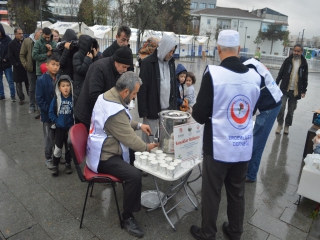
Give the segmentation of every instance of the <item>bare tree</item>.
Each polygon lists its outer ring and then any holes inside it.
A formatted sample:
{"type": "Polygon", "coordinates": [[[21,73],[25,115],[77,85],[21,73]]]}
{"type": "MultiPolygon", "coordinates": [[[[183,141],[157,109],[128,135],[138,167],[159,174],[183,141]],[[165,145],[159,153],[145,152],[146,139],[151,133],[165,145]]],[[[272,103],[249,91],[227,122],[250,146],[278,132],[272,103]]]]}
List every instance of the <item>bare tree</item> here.
{"type": "Polygon", "coordinates": [[[66,16],[70,16],[70,19],[72,22],[77,21],[77,18],[79,10],[79,0],[61,0],[66,13],[66,16]]]}

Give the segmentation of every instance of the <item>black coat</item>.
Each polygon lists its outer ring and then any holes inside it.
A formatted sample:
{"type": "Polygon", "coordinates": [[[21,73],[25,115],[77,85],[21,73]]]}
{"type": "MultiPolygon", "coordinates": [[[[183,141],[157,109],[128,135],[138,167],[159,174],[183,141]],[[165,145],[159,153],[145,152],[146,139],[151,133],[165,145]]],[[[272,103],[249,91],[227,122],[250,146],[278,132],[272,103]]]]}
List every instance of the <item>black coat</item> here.
{"type": "MultiPolygon", "coordinates": [[[[140,117],[146,117],[150,119],[158,119],[158,113],[161,112],[160,97],[160,73],[157,55],[157,49],[151,55],[142,60],[142,62],[139,75],[143,82],[138,93],[138,111],[140,117]]],[[[170,90],[169,109],[177,109],[177,97],[175,73],[175,63],[173,58],[169,59],[170,77],[170,90]]]]}
{"type": "Polygon", "coordinates": [[[59,71],[59,75],[68,75],[72,80],[73,76],[73,65],[72,63],[74,54],[80,49],[76,46],[71,49],[67,49],[63,46],[66,42],[75,41],[77,40],[77,36],[73,29],[67,29],[62,39],[62,42],[56,47],[54,51],[57,55],[59,58],[60,67],[59,71]]]}
{"type": "Polygon", "coordinates": [[[78,99],[77,104],[74,109],[74,114],[77,119],[86,124],[90,126],[91,115],[96,101],[99,95],[109,90],[115,86],[116,82],[121,76],[116,70],[114,63],[113,57],[104,58],[100,59],[92,64],[89,69],[84,82],[80,95],[78,99]]]}
{"type": "Polygon", "coordinates": [[[5,31],[2,25],[3,24],[0,24],[0,28],[1,36],[2,36],[0,39],[0,70],[3,70],[11,67],[11,65],[7,53],[8,55],[8,45],[11,40],[11,39],[9,36],[5,35],[5,31]],[[7,61],[4,61],[5,60],[7,61]]]}
{"type": "MultiPolygon", "coordinates": [[[[102,54],[102,58],[110,57],[114,55],[114,54],[120,47],[117,43],[116,39],[109,47],[104,50],[102,54]]],[[[132,64],[128,69],[127,71],[134,71],[134,68],[132,64]]],[[[130,48],[130,44],[126,47],[130,48]]]]}
{"type": "Polygon", "coordinates": [[[92,59],[86,55],[89,52],[91,52],[91,48],[95,40],[89,36],[87,35],[81,35],[79,38],[79,49],[73,56],[73,76],[74,86],[73,84],[74,92],[74,106],[76,103],[77,99],[80,94],[83,83],[90,65],[99,58],[97,56],[92,59]]]}
{"type": "Polygon", "coordinates": [[[20,52],[23,40],[21,43],[15,38],[8,44],[8,57],[13,67],[13,81],[17,83],[22,83],[20,82],[28,81],[27,76],[27,72],[26,70],[21,63],[20,58],[20,52]]]}
{"type": "MultiPolygon", "coordinates": [[[[286,93],[288,88],[288,84],[290,83],[290,78],[293,67],[292,61],[293,57],[293,55],[291,55],[287,58],[286,58],[282,65],[280,69],[277,77],[276,80],[277,85],[281,82],[280,87],[281,91],[282,91],[284,95],[286,93]]],[[[308,84],[308,65],[306,60],[302,55],[301,58],[301,64],[298,70],[298,78],[299,76],[298,85],[298,94],[297,99],[301,99],[301,93],[306,93],[308,84]]]]}

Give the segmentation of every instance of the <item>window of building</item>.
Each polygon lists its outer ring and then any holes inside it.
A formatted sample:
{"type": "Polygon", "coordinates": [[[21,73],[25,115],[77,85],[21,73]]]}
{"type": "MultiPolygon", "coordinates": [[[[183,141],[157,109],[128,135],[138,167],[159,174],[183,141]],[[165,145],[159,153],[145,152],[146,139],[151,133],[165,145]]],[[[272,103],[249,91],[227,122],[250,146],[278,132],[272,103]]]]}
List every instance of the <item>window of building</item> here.
{"type": "Polygon", "coordinates": [[[233,27],[236,28],[237,26],[237,21],[233,21],[233,27]]]}
{"type": "Polygon", "coordinates": [[[191,2],[191,9],[195,10],[196,8],[197,10],[197,2],[191,2]]]}
{"type": "Polygon", "coordinates": [[[199,9],[205,9],[206,8],[206,4],[204,3],[199,3],[199,9]]]}
{"type": "Polygon", "coordinates": [[[210,25],[211,23],[211,19],[207,19],[207,24],[210,25]]]}
{"type": "Polygon", "coordinates": [[[240,22],[240,28],[243,28],[244,26],[244,22],[240,22]]]}
{"type": "Polygon", "coordinates": [[[61,7],[60,9],[59,7],[59,13],[63,12],[62,11],[61,7]]]}
{"type": "Polygon", "coordinates": [[[215,9],[213,8],[215,8],[215,4],[208,4],[207,8],[215,9]]]}

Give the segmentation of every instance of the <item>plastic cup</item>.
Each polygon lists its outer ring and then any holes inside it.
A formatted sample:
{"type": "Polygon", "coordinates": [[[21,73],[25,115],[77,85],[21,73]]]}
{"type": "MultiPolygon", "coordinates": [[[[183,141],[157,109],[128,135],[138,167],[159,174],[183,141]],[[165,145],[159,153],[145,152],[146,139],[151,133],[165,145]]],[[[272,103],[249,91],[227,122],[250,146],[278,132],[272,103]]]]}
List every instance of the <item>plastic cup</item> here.
{"type": "Polygon", "coordinates": [[[151,170],[154,172],[157,172],[158,170],[158,161],[154,160],[153,159],[150,163],[151,170]]]}
{"type": "Polygon", "coordinates": [[[176,160],[172,161],[178,163],[179,169],[181,166],[182,160],[178,159],[174,159],[176,160]]]}
{"type": "Polygon", "coordinates": [[[144,155],[148,156],[150,153],[148,151],[144,151],[143,153],[142,151],[142,155],[144,155]]]}
{"type": "Polygon", "coordinates": [[[164,152],[161,150],[156,150],[155,152],[158,158],[160,155],[161,154],[164,152]]]}
{"type": "Polygon", "coordinates": [[[157,160],[155,159],[157,158],[148,156],[148,160],[147,161],[149,166],[151,166],[151,161],[157,160]]]}
{"type": "Polygon", "coordinates": [[[141,164],[140,157],[142,154],[141,152],[136,152],[134,153],[135,157],[135,161],[139,164],[141,164]]]}
{"type": "Polygon", "coordinates": [[[145,155],[141,155],[140,157],[140,161],[142,166],[147,166],[148,162],[147,159],[149,158],[145,155]]]}
{"type": "Polygon", "coordinates": [[[175,167],[170,165],[169,164],[166,168],[166,175],[169,177],[173,178],[174,176],[175,171],[175,167]]]}
{"type": "Polygon", "coordinates": [[[171,163],[173,159],[171,157],[167,157],[164,159],[168,165],[169,164],[171,163]]]}
{"type": "Polygon", "coordinates": [[[156,154],[155,153],[151,153],[147,156],[156,158],[156,154]]]}
{"type": "Polygon", "coordinates": [[[166,175],[166,171],[168,164],[164,163],[163,163],[161,164],[160,164],[159,168],[159,172],[164,175],[166,175]]]}

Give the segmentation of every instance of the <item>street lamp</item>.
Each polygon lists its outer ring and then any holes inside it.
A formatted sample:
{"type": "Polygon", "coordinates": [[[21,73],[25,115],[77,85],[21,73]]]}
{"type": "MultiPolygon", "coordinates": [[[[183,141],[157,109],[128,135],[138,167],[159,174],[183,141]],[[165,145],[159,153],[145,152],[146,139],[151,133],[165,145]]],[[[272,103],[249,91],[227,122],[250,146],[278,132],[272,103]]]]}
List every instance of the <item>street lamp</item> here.
{"type": "Polygon", "coordinates": [[[302,47],[303,45],[303,41],[304,33],[305,29],[303,29],[302,37],[301,42],[302,47]]]}
{"type": "Polygon", "coordinates": [[[195,25],[194,27],[196,18],[197,17],[193,16],[193,36],[192,47],[192,51],[191,55],[193,56],[194,55],[195,57],[195,25]]]}
{"type": "Polygon", "coordinates": [[[79,33],[81,33],[81,28],[82,22],[80,22],[82,21],[78,22],[79,26],[79,33]]]}
{"type": "Polygon", "coordinates": [[[244,51],[247,51],[245,49],[246,39],[247,31],[247,27],[245,27],[246,31],[245,29],[245,36],[244,47],[244,51]]]}
{"type": "Polygon", "coordinates": [[[26,26],[26,21],[24,21],[24,29],[25,33],[27,33],[26,26]]]}
{"type": "Polygon", "coordinates": [[[112,20],[112,40],[113,42],[113,37],[114,27],[115,21],[113,17],[112,20]]]}

